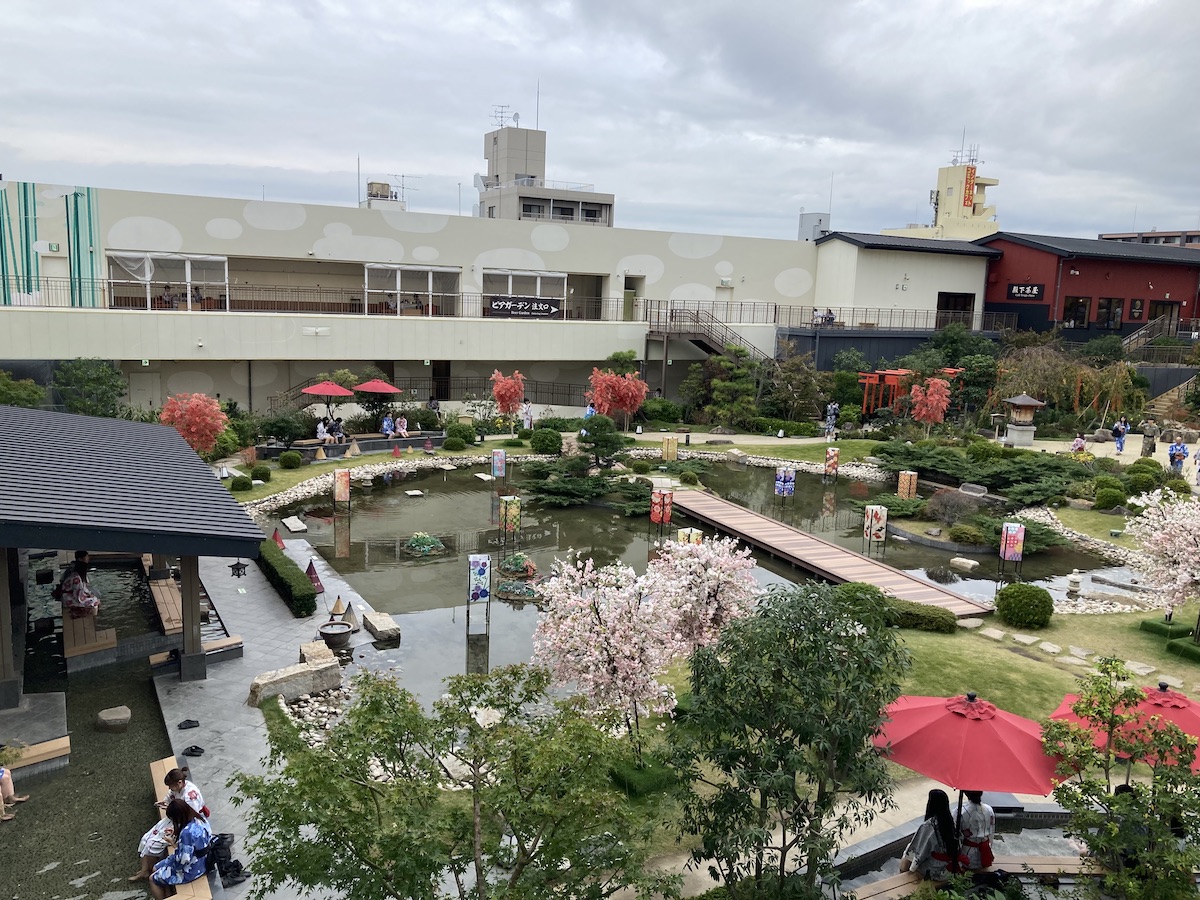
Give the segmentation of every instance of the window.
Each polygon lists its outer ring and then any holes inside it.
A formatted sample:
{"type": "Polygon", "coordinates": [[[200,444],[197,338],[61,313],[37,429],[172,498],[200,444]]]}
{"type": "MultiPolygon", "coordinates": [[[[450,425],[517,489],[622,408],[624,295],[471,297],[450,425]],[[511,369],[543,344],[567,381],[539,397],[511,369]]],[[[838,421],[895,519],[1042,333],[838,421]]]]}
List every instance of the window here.
{"type": "Polygon", "coordinates": [[[1144,313],[1144,305],[1145,301],[1142,299],[1134,299],[1130,301],[1129,315],[1128,318],[1132,321],[1138,321],[1142,320],[1144,313]]]}
{"type": "Polygon", "coordinates": [[[496,218],[496,207],[493,205],[489,205],[487,209],[487,217],[492,219],[496,218]]]}
{"type": "Polygon", "coordinates": [[[569,207],[555,206],[553,209],[553,214],[555,219],[566,220],[574,220],[574,210],[569,207]]]}
{"type": "Polygon", "coordinates": [[[1066,297],[1064,301],[1063,324],[1065,328],[1084,328],[1088,325],[1091,297],[1066,297]]]}
{"type": "Polygon", "coordinates": [[[1123,298],[1100,298],[1098,302],[1095,323],[1097,328],[1107,330],[1120,330],[1122,323],[1123,298]]]}
{"type": "Polygon", "coordinates": [[[583,209],[582,212],[583,218],[588,220],[595,221],[599,219],[599,210],[595,209],[583,209]]]}

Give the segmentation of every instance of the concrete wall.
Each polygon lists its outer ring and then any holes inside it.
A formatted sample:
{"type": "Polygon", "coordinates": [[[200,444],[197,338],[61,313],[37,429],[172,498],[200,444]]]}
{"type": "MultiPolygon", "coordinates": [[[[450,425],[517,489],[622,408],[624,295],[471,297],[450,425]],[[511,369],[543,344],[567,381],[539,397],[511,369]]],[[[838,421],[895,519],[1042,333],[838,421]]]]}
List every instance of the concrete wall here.
{"type": "Polygon", "coordinates": [[[937,310],[938,292],[964,293],[974,295],[976,312],[982,311],[987,272],[987,258],[901,251],[859,250],[853,305],[863,307],[937,310]]]}
{"type": "Polygon", "coordinates": [[[855,305],[855,283],[857,274],[859,247],[842,240],[830,240],[816,247],[818,263],[817,262],[816,300],[824,307],[847,307],[855,305]]]}

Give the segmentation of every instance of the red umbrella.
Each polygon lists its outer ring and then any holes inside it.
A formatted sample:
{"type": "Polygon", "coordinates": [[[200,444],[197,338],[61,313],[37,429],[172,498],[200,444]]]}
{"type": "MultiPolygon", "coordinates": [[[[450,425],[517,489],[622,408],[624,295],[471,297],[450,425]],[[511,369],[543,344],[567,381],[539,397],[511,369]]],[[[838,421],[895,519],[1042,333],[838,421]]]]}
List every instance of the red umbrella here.
{"type": "Polygon", "coordinates": [[[328,415],[332,417],[333,413],[329,398],[334,397],[353,397],[353,391],[345,388],[338,384],[327,380],[301,389],[301,393],[308,395],[323,396],[326,402],[328,415]]]}
{"type": "Polygon", "coordinates": [[[354,386],[354,390],[363,392],[388,394],[393,393],[402,393],[403,389],[398,388],[380,379],[374,379],[354,386]]]}
{"type": "Polygon", "coordinates": [[[873,743],[894,762],[949,786],[963,790],[984,790],[1047,795],[1054,789],[1056,760],[1043,748],[1041,726],[1036,722],[1004,711],[968,692],[965,697],[948,698],[903,695],[887,707],[888,721],[873,743]]]}
{"type": "MultiPolygon", "coordinates": [[[[1130,732],[1148,726],[1152,717],[1157,716],[1176,725],[1186,734],[1200,738],[1200,705],[1183,694],[1172,690],[1165,682],[1160,682],[1157,688],[1142,688],[1145,696],[1137,705],[1135,710],[1139,715],[1126,726],[1130,732]]],[[[1057,709],[1051,714],[1050,718],[1074,723],[1086,727],[1092,727],[1073,712],[1072,706],[1079,700],[1078,695],[1066,695],[1057,709]]],[[[1094,742],[1097,749],[1103,749],[1107,741],[1107,734],[1096,732],[1094,742]]],[[[1192,763],[1192,771],[1200,774],[1200,753],[1192,763]]]]}

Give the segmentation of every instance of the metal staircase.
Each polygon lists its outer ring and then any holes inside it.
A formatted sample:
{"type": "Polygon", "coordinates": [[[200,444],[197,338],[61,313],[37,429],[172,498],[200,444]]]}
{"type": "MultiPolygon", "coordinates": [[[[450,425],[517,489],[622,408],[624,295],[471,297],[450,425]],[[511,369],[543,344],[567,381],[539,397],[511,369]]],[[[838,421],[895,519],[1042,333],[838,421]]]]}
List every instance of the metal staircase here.
{"type": "Polygon", "coordinates": [[[730,348],[742,348],[748,357],[770,372],[779,365],[774,358],[757,349],[751,342],[707,311],[691,309],[672,309],[664,307],[651,310],[649,314],[649,336],[656,338],[673,337],[688,340],[711,354],[717,354],[732,358],[735,354],[730,348]]]}
{"type": "Polygon", "coordinates": [[[1127,357],[1133,351],[1145,346],[1158,337],[1168,335],[1171,331],[1171,320],[1169,316],[1160,316],[1136,331],[1122,338],[1122,345],[1127,357]]]}

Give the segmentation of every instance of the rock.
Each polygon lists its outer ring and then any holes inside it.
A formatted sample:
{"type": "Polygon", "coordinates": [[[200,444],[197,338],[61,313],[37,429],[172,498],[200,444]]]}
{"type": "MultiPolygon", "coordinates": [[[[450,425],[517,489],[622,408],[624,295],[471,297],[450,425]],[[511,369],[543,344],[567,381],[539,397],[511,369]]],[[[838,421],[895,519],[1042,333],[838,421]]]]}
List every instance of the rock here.
{"type": "Polygon", "coordinates": [[[1088,665],[1088,661],[1071,655],[1065,655],[1058,658],[1060,662],[1070,665],[1075,665],[1084,666],[1088,665]]]}
{"type": "MultiPolygon", "coordinates": [[[[336,661],[333,651],[322,641],[307,642],[300,645],[299,658],[299,663],[307,663],[315,665],[321,665],[336,661]]],[[[307,695],[303,695],[300,699],[305,700],[309,699],[307,695]]]]}
{"type": "MultiPolygon", "coordinates": [[[[717,426],[710,429],[710,434],[725,435],[732,435],[737,433],[735,430],[724,426],[717,426]]],[[[690,432],[690,428],[680,427],[676,429],[676,433],[686,433],[690,432]]]]}
{"type": "Polygon", "coordinates": [[[307,525],[296,516],[291,516],[282,520],[282,524],[291,532],[295,533],[308,532],[307,525]]]}
{"type": "Polygon", "coordinates": [[[706,444],[711,445],[726,445],[731,444],[734,442],[729,439],[710,439],[705,441],[706,444]]]}
{"type": "Polygon", "coordinates": [[[378,640],[397,641],[401,640],[401,628],[391,615],[385,613],[371,612],[364,615],[363,623],[367,630],[378,640]]]}
{"type": "Polygon", "coordinates": [[[262,673],[253,680],[247,701],[248,706],[258,707],[268,698],[280,695],[287,699],[297,698],[303,694],[332,689],[340,687],[342,678],[340,666],[336,661],[317,665],[304,663],[262,673]]]}
{"type": "Polygon", "coordinates": [[[960,557],[954,557],[949,562],[949,566],[960,571],[969,572],[973,571],[980,566],[979,561],[960,557]]]}
{"type": "Polygon", "coordinates": [[[1073,656],[1085,659],[1095,654],[1093,651],[1073,645],[1069,645],[1069,653],[1073,656]]]}
{"type": "Polygon", "coordinates": [[[1080,498],[1066,498],[1066,504],[1068,508],[1084,510],[1091,509],[1094,505],[1094,501],[1080,498]]]}
{"type": "Polygon", "coordinates": [[[736,448],[726,451],[726,458],[731,461],[740,462],[745,462],[748,458],[748,454],[736,448]]]}
{"type": "Polygon", "coordinates": [[[1006,632],[993,627],[987,627],[979,630],[978,634],[997,641],[1002,639],[1006,636],[1006,632]]]}
{"type": "Polygon", "coordinates": [[[1062,652],[1062,648],[1058,645],[1047,641],[1043,641],[1038,645],[1041,650],[1049,654],[1056,655],[1060,654],[1062,652]]]}
{"type": "Polygon", "coordinates": [[[1128,669],[1135,674],[1141,676],[1147,676],[1156,671],[1156,667],[1140,662],[1126,660],[1125,664],[1128,669]]]}
{"type": "Polygon", "coordinates": [[[266,482],[260,479],[252,479],[252,486],[263,486],[266,482]]]}
{"type": "Polygon", "coordinates": [[[969,617],[958,619],[957,623],[958,627],[966,629],[976,629],[982,627],[984,624],[984,619],[969,617]]]}
{"type": "Polygon", "coordinates": [[[95,727],[100,731],[112,733],[126,733],[131,720],[131,710],[125,705],[102,710],[97,713],[95,727]]]}
{"type": "Polygon", "coordinates": [[[976,497],[984,497],[987,493],[987,487],[972,483],[962,483],[959,488],[959,492],[976,497]]]}
{"type": "Polygon", "coordinates": [[[883,461],[879,458],[872,456],[867,456],[863,458],[863,462],[872,465],[882,465],[883,461]]]}
{"type": "Polygon", "coordinates": [[[1165,683],[1171,688],[1180,689],[1183,687],[1183,683],[1182,679],[1176,677],[1160,674],[1159,681],[1165,683]]]}
{"type": "Polygon", "coordinates": [[[1039,639],[1035,636],[1020,634],[1013,634],[1012,636],[1014,641],[1026,646],[1030,646],[1039,642],[1039,639]]]}
{"type": "Polygon", "coordinates": [[[1091,437],[1094,442],[1099,443],[1103,443],[1114,440],[1110,429],[1100,428],[1095,431],[1091,437]]]}
{"type": "Polygon", "coordinates": [[[942,528],[930,528],[925,530],[925,534],[932,537],[940,537],[942,533],[942,528]]]}
{"type": "Polygon", "coordinates": [[[1200,432],[1193,430],[1187,429],[1182,431],[1183,443],[1192,444],[1196,443],[1199,438],[1200,440],[1200,432]]]}

